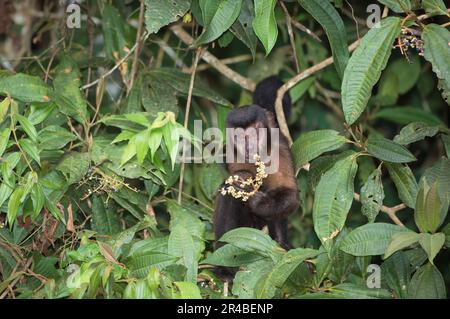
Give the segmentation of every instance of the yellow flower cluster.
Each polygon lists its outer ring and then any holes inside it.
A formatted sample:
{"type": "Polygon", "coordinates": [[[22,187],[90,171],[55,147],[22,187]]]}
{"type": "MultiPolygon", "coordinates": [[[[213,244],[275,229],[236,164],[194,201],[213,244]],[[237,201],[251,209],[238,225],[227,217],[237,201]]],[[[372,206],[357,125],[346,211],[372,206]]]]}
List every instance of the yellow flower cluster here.
{"type": "Polygon", "coordinates": [[[255,154],[254,158],[256,167],[256,174],[255,178],[250,177],[244,180],[240,176],[236,175],[229,176],[225,181],[226,187],[223,187],[219,190],[224,197],[227,193],[228,194],[237,199],[241,199],[241,201],[245,202],[253,195],[257,192],[263,183],[263,179],[269,175],[265,171],[265,163],[261,160],[259,155],[255,154]],[[252,186],[253,190],[249,192],[238,190],[232,185],[239,182],[239,187],[243,188],[247,186],[252,186]]]}

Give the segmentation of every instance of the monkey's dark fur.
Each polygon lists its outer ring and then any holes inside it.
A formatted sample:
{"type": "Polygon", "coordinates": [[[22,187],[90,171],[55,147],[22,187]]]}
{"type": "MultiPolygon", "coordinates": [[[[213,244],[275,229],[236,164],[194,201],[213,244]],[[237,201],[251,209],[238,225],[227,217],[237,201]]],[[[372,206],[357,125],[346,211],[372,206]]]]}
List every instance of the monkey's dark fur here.
{"type": "MultiPolygon", "coordinates": [[[[285,248],[289,247],[287,235],[287,216],[297,210],[299,205],[298,190],[291,154],[286,138],[280,133],[279,167],[277,172],[271,174],[264,180],[260,189],[245,202],[228,195],[217,194],[215,206],[214,224],[216,241],[226,232],[237,227],[251,227],[260,229],[267,225],[270,236],[285,248]]],[[[237,108],[230,112],[227,119],[227,127],[234,128],[264,127],[269,129],[278,127],[274,107],[277,90],[284,84],[278,77],[274,76],[265,79],[258,84],[253,95],[254,104],[249,106],[237,108]]],[[[255,177],[256,169],[254,163],[227,163],[227,170],[230,175],[238,175],[244,179],[250,176],[255,177]]],[[[287,119],[290,114],[291,104],[290,97],[286,94],[283,98],[283,108],[287,119]]],[[[223,244],[217,242],[216,248],[223,244]]]]}

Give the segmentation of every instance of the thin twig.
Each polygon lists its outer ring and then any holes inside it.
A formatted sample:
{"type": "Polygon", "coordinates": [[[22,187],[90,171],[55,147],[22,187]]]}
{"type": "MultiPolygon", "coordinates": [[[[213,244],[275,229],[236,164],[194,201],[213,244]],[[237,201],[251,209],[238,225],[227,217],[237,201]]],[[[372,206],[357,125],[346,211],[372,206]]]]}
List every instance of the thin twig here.
{"type": "MultiPolygon", "coordinates": [[[[396,215],[397,212],[406,208],[406,204],[402,203],[392,207],[388,207],[383,205],[382,206],[380,210],[381,211],[387,214],[394,223],[400,226],[404,226],[404,225],[396,215]]],[[[354,199],[357,201],[361,202],[361,199],[359,194],[355,192],[354,195],[354,199]]]]}
{"type": "Polygon", "coordinates": [[[128,96],[128,95],[131,90],[133,86],[137,71],[138,66],[139,58],[141,43],[142,43],[140,39],[143,27],[144,21],[144,15],[145,9],[144,4],[144,0],[140,0],[140,10],[138,23],[138,27],[136,37],[136,41],[137,47],[134,55],[130,77],[126,95],[128,96]]]}
{"type": "Polygon", "coordinates": [[[279,3],[283,10],[285,14],[286,20],[286,24],[290,41],[293,53],[293,58],[296,72],[298,73],[300,72],[300,68],[299,63],[297,58],[297,54],[294,35],[292,27],[292,19],[284,3],[280,1],[279,3]]]}
{"type": "MultiPolygon", "coordinates": [[[[224,64],[216,57],[207,51],[202,54],[202,59],[211,65],[219,72],[229,79],[241,86],[241,87],[250,91],[254,91],[256,84],[252,81],[244,77],[231,69],[224,64]]],[[[191,45],[194,41],[192,37],[179,25],[175,25],[170,28],[174,34],[187,45],[191,45]]]]}
{"type": "Polygon", "coordinates": [[[292,25],[301,31],[304,32],[319,42],[322,42],[318,35],[317,35],[305,26],[296,20],[295,19],[291,19],[291,21],[292,25]]]}
{"type": "MultiPolygon", "coordinates": [[[[283,85],[279,89],[277,93],[277,98],[275,104],[276,115],[280,128],[282,134],[287,138],[289,145],[292,145],[293,141],[288,128],[283,110],[282,103],[282,99],[285,94],[300,81],[303,80],[319,71],[332,64],[334,60],[333,57],[330,57],[303,71],[292,78],[283,85]]],[[[353,51],[359,44],[360,40],[357,40],[349,46],[349,52],[353,51]]]]}
{"type": "MultiPolygon", "coordinates": [[[[184,122],[184,128],[187,129],[189,117],[191,102],[196,72],[197,67],[202,51],[199,47],[196,51],[193,64],[188,93],[186,105],[185,115],[184,122]]],[[[181,204],[182,194],[183,182],[184,176],[185,164],[183,160],[181,164],[180,175],[179,187],[178,198],[178,203],[181,204]]]]}
{"type": "MultiPolygon", "coordinates": [[[[104,74],[99,78],[96,80],[81,87],[81,90],[84,90],[93,86],[97,84],[100,80],[100,78],[105,78],[110,75],[124,63],[131,55],[136,49],[138,46],[139,42],[138,40],[122,59],[119,60],[114,67],[104,74]]],[[[147,36],[145,33],[142,38],[146,38],[147,36]]]]}

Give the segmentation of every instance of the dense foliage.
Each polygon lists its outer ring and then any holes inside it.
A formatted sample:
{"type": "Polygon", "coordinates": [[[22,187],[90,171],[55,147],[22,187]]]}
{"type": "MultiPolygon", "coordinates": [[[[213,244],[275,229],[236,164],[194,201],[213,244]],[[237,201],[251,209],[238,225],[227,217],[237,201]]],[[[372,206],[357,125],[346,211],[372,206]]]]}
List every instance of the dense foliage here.
{"type": "Polygon", "coordinates": [[[360,1],[324,0],[175,0],[83,1],[70,5],[64,1],[2,1],[0,35],[0,298],[422,298],[446,298],[450,283],[450,216],[450,131],[449,127],[450,61],[450,13],[443,0],[360,1]],[[234,106],[250,104],[255,82],[275,73],[286,81],[294,106],[288,123],[302,206],[290,218],[289,235],[293,248],[286,252],[263,231],[246,228],[233,229],[221,238],[225,245],[213,252],[212,218],[215,194],[227,175],[221,164],[203,161],[183,165],[175,161],[181,136],[201,148],[201,142],[194,134],[194,120],[202,120],[203,129],[215,126],[223,130],[227,113],[234,106]],[[233,281],[225,283],[212,272],[215,265],[240,267],[233,281]]]}

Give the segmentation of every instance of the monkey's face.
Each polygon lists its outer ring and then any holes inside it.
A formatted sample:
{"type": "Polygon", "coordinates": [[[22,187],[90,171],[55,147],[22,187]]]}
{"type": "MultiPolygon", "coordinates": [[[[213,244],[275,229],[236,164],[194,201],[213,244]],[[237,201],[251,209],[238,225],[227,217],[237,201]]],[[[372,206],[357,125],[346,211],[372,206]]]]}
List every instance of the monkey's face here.
{"type": "Polygon", "coordinates": [[[263,153],[263,150],[267,147],[268,143],[267,138],[267,127],[261,122],[256,122],[244,128],[235,128],[233,136],[233,143],[237,157],[237,162],[253,163],[255,155],[263,153]]]}

